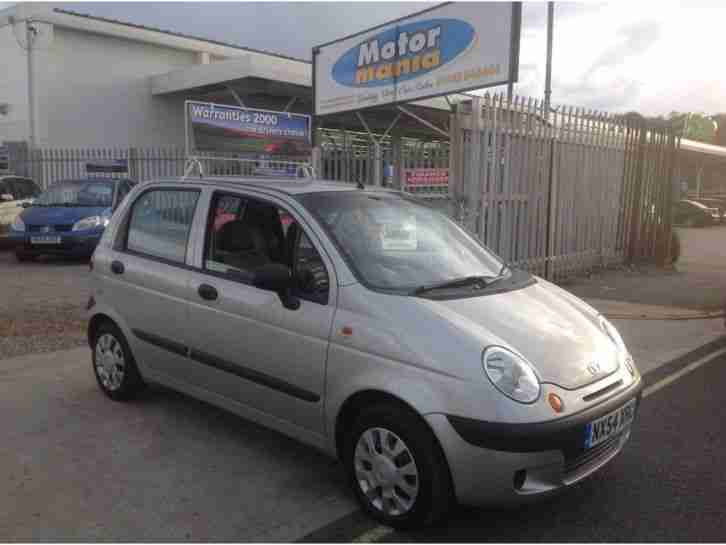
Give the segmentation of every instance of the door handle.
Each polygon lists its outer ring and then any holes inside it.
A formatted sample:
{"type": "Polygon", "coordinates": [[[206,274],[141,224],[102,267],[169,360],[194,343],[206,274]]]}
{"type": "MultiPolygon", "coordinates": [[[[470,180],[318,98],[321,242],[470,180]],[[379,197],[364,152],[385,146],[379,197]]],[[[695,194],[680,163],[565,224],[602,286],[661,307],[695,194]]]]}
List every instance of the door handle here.
{"type": "Polygon", "coordinates": [[[200,297],[206,300],[216,300],[218,297],[218,293],[217,289],[212,286],[205,284],[201,284],[198,288],[198,293],[200,297]]]}
{"type": "Polygon", "coordinates": [[[110,266],[111,270],[114,274],[123,274],[125,269],[125,268],[122,262],[118,261],[113,261],[110,266]]]}

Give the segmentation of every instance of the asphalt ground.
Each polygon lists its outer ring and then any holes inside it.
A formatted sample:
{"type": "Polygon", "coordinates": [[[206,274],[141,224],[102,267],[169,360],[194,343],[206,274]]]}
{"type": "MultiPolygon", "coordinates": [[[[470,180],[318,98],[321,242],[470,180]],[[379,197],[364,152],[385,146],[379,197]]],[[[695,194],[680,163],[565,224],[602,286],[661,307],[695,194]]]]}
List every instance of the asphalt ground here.
{"type": "Polygon", "coordinates": [[[726,309],[726,224],[704,228],[677,228],[682,250],[681,257],[673,268],[664,269],[651,266],[640,266],[598,272],[588,277],[576,277],[562,283],[562,287],[581,298],[606,299],[641,304],[676,307],[696,310],[715,311],[726,309]]]}
{"type": "Polygon", "coordinates": [[[726,472],[723,467],[726,460],[726,405],[723,398],[726,385],[726,356],[723,352],[726,342],[721,340],[670,363],[646,375],[646,385],[661,387],[652,393],[648,387],[629,442],[617,458],[598,472],[554,497],[531,505],[506,510],[457,507],[445,525],[418,532],[398,532],[373,524],[358,512],[306,536],[303,541],[317,542],[607,542],[723,542],[726,538],[726,472]],[[694,362],[703,362],[706,355],[718,350],[723,353],[692,370],[694,362]]]}

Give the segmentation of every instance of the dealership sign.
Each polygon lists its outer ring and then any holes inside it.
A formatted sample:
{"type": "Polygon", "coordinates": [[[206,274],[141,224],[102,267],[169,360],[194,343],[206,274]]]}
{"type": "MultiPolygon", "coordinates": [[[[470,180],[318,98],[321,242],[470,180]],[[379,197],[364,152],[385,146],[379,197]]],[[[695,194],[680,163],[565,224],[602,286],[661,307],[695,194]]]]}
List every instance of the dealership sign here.
{"type": "Polygon", "coordinates": [[[444,187],[448,185],[449,181],[449,168],[406,168],[402,170],[404,186],[407,188],[418,187],[444,187]]]}
{"type": "Polygon", "coordinates": [[[255,158],[281,156],[297,158],[309,156],[311,148],[310,116],[300,114],[252,109],[216,104],[191,101],[186,101],[186,110],[188,151],[234,153],[255,158]]]}
{"type": "Polygon", "coordinates": [[[313,48],[314,107],[316,116],[426,98],[507,83],[517,79],[519,35],[521,7],[519,3],[504,2],[500,3],[448,3],[349,37],[313,48]]]}

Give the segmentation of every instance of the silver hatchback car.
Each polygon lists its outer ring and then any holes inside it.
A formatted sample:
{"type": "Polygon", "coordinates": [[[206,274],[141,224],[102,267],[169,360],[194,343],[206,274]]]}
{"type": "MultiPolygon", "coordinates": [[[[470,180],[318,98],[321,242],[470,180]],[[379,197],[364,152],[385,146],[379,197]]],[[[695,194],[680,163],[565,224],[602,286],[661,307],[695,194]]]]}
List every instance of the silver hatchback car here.
{"type": "Polygon", "coordinates": [[[512,504],[560,490],[590,475],[616,456],[628,440],[641,395],[641,378],[616,328],[587,304],[545,280],[510,267],[449,218],[403,193],[314,180],[207,179],[163,179],[137,186],[113,216],[94,255],[88,331],[95,375],[102,391],[115,401],[129,399],[147,382],[160,383],[229,410],[309,444],[341,460],[363,509],[380,521],[403,529],[439,521],[455,501],[468,504],[512,504]]]}

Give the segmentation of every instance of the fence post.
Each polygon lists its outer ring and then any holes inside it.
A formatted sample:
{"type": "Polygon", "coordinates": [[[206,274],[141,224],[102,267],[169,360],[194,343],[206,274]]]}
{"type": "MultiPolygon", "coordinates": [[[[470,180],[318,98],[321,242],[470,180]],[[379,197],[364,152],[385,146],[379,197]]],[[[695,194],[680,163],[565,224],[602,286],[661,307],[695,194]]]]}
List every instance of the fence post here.
{"type": "Polygon", "coordinates": [[[322,170],[322,163],[321,150],[319,146],[315,146],[312,150],[311,155],[311,160],[314,171],[317,178],[324,178],[322,170]]]}
{"type": "Polygon", "coordinates": [[[549,144],[548,186],[547,194],[546,239],[545,278],[552,281],[554,277],[554,267],[552,261],[554,257],[556,218],[556,213],[557,207],[555,202],[556,196],[554,163],[555,159],[556,138],[553,134],[549,144]]]}
{"type": "Polygon", "coordinates": [[[130,147],[128,150],[128,174],[130,178],[137,181],[142,181],[139,179],[140,171],[138,160],[138,155],[136,147],[130,147]]]}
{"type": "Polygon", "coordinates": [[[639,135],[637,157],[637,174],[634,182],[632,207],[631,211],[630,238],[627,263],[631,265],[636,257],[636,249],[640,240],[640,222],[642,202],[642,191],[643,179],[645,175],[647,138],[647,128],[644,122],[640,121],[639,126],[640,133],[639,135]]]}

